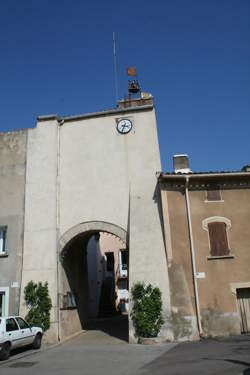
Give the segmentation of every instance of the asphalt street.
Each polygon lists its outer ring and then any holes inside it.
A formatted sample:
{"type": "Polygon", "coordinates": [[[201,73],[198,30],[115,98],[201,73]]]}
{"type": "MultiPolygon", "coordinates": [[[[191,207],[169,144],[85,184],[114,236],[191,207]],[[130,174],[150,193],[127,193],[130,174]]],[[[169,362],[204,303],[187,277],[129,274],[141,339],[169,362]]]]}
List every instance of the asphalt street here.
{"type": "Polygon", "coordinates": [[[149,375],[183,375],[199,374],[206,375],[241,375],[239,374],[250,375],[250,336],[239,336],[241,337],[228,338],[216,340],[209,339],[196,342],[184,342],[179,344],[170,350],[160,355],[150,363],[144,365],[137,374],[149,375]]]}
{"type": "Polygon", "coordinates": [[[158,345],[130,345],[125,341],[124,336],[119,330],[119,321],[117,321],[116,331],[111,332],[95,325],[89,327],[89,331],[83,333],[60,345],[40,351],[23,350],[13,354],[9,360],[0,364],[0,375],[45,375],[69,375],[90,375],[94,374],[111,375],[170,375],[209,374],[250,375],[250,336],[243,336],[220,340],[204,340],[197,342],[185,342],[177,344],[169,343],[158,345]]]}

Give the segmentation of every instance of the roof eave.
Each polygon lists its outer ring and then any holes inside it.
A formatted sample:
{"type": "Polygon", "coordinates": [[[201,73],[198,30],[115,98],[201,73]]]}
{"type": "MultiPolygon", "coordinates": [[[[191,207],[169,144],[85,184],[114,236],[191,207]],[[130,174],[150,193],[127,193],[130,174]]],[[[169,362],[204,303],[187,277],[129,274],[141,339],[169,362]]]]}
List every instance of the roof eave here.
{"type": "Polygon", "coordinates": [[[56,115],[52,115],[38,116],[37,119],[39,121],[44,121],[55,120],[67,122],[73,121],[77,121],[86,119],[90,118],[101,117],[105,116],[123,114],[142,111],[151,110],[155,107],[152,103],[147,105],[139,106],[124,108],[119,108],[103,111],[89,113],[77,115],[69,116],[62,116],[60,117],[56,115]]]}

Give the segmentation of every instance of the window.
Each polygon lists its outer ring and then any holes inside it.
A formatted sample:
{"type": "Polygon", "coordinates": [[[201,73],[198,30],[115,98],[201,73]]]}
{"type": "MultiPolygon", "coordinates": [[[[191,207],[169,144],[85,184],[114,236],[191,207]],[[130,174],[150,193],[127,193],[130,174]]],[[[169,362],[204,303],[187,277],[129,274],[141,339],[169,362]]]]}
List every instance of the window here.
{"type": "Polygon", "coordinates": [[[106,268],[107,272],[113,272],[114,270],[114,253],[112,252],[107,252],[105,253],[106,259],[106,268]]]}
{"type": "Polygon", "coordinates": [[[4,309],[5,305],[5,294],[2,292],[0,292],[0,317],[3,316],[4,316],[4,312],[5,308],[4,309]]]}
{"type": "Polygon", "coordinates": [[[221,192],[219,188],[215,189],[213,189],[207,190],[207,201],[221,201],[221,192]]]}
{"type": "Polygon", "coordinates": [[[234,258],[234,254],[230,254],[228,239],[228,232],[231,227],[231,223],[230,219],[224,217],[216,216],[215,216],[204,219],[202,222],[202,228],[208,232],[208,239],[210,246],[210,255],[208,255],[207,259],[228,258],[234,258]]]}
{"type": "Polygon", "coordinates": [[[212,223],[208,223],[208,227],[210,243],[211,256],[224,256],[229,254],[228,240],[227,238],[226,223],[222,222],[210,222],[212,223]]]}
{"type": "Polygon", "coordinates": [[[22,329],[27,329],[31,327],[21,318],[17,317],[16,319],[21,330],[22,329]]]}
{"type": "Polygon", "coordinates": [[[6,320],[6,332],[15,331],[15,330],[19,330],[18,326],[16,322],[13,318],[10,318],[6,320]]]}
{"type": "Polygon", "coordinates": [[[68,291],[66,294],[62,295],[62,300],[61,300],[62,305],[61,309],[72,309],[77,307],[76,302],[75,296],[72,291],[68,291]]]}
{"type": "Polygon", "coordinates": [[[126,250],[121,250],[121,256],[122,270],[127,270],[128,268],[128,251],[126,250]]]}
{"type": "Polygon", "coordinates": [[[0,317],[3,317],[8,316],[9,304],[9,287],[0,287],[0,317]]]}
{"type": "Polygon", "coordinates": [[[76,307],[76,303],[74,295],[72,292],[67,292],[67,307],[70,308],[76,307]]]}
{"type": "Polygon", "coordinates": [[[119,271],[120,277],[127,277],[128,273],[128,250],[126,249],[121,249],[119,252],[119,271]]]}
{"type": "Polygon", "coordinates": [[[6,253],[6,241],[7,227],[0,227],[0,255],[5,255],[6,253]]]}

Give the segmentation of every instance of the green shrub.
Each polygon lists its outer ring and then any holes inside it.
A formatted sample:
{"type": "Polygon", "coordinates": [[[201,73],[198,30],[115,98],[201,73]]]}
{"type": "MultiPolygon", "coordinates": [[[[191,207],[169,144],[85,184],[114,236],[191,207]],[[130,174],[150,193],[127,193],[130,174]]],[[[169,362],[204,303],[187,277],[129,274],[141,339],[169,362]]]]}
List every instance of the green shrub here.
{"type": "Polygon", "coordinates": [[[29,313],[25,317],[28,323],[32,326],[37,326],[41,327],[44,331],[48,330],[50,326],[50,312],[52,305],[48,290],[48,283],[45,281],[44,285],[40,282],[37,284],[32,281],[30,281],[26,286],[24,290],[25,301],[29,313]]]}
{"type": "Polygon", "coordinates": [[[138,282],[132,288],[131,293],[132,291],[133,306],[131,315],[134,325],[137,336],[142,337],[156,337],[160,331],[161,327],[164,322],[162,316],[162,306],[161,293],[160,289],[156,287],[154,288],[151,284],[145,285],[144,283],[138,282]]]}

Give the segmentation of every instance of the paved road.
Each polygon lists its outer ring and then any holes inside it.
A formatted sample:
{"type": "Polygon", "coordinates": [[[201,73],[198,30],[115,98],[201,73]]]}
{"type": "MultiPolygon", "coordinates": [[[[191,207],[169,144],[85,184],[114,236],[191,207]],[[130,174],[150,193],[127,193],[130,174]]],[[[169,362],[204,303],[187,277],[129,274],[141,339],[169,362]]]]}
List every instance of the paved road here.
{"type": "Polygon", "coordinates": [[[199,342],[189,342],[178,344],[166,344],[157,346],[139,345],[128,345],[124,339],[123,329],[118,330],[119,324],[114,325],[115,329],[110,337],[110,329],[95,330],[101,328],[101,322],[99,327],[89,326],[90,330],[77,336],[61,345],[39,352],[22,351],[21,353],[11,356],[11,360],[0,365],[0,375],[46,375],[99,375],[183,375],[195,374],[210,375],[216,374],[223,375],[250,375],[250,336],[244,336],[226,340],[206,340],[199,342]]]}
{"type": "Polygon", "coordinates": [[[155,359],[150,363],[144,365],[137,374],[149,375],[189,375],[193,374],[212,375],[250,375],[250,336],[241,336],[228,339],[214,340],[203,340],[199,342],[187,342],[179,344],[170,350],[164,353],[155,359]]]}
{"type": "Polygon", "coordinates": [[[0,365],[0,375],[45,375],[81,375],[129,375],[134,374],[144,365],[151,362],[167,350],[172,348],[176,344],[170,344],[162,346],[129,345],[126,340],[127,331],[126,328],[126,317],[117,318],[107,322],[101,320],[97,325],[93,323],[88,325],[89,331],[79,335],[61,345],[55,347],[41,352],[27,351],[12,355],[9,361],[0,365]]]}

